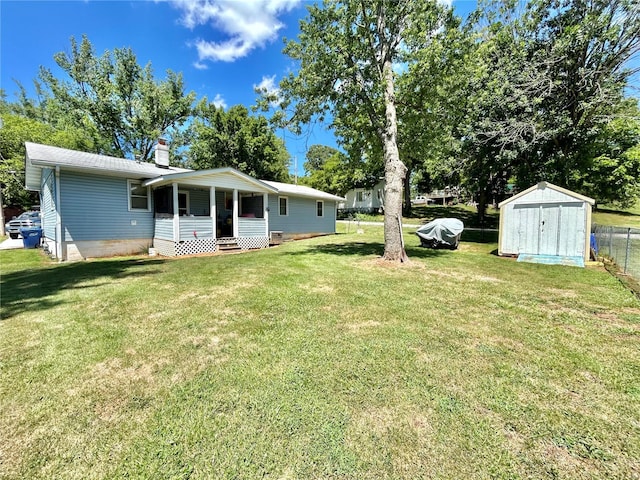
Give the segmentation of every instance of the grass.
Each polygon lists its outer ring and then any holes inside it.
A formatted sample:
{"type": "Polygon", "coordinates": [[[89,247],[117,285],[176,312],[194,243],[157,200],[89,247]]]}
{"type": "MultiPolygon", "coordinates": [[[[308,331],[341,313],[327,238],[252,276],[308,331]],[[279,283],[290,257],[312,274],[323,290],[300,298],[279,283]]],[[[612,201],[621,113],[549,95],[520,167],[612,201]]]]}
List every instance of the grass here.
{"type": "MultiPolygon", "coordinates": [[[[466,227],[483,227],[493,229],[499,228],[499,210],[488,207],[484,226],[478,223],[476,208],[463,204],[458,204],[451,206],[434,205],[413,207],[411,215],[403,218],[404,223],[424,224],[436,218],[452,217],[462,220],[466,227]]],[[[640,201],[636,206],[625,210],[621,210],[612,205],[603,205],[593,210],[592,219],[593,223],[601,225],[608,225],[625,227],[640,228],[640,201]]],[[[358,214],[358,218],[362,221],[375,222],[383,222],[385,217],[381,214],[376,215],[358,214]]]]}
{"type": "MultiPolygon", "coordinates": [[[[497,228],[499,221],[499,209],[488,208],[484,225],[480,225],[478,221],[476,208],[463,204],[458,204],[451,206],[432,205],[424,206],[414,206],[410,216],[403,217],[403,222],[407,224],[424,224],[437,218],[450,217],[457,218],[463,221],[466,227],[474,227],[497,228]]],[[[383,222],[385,217],[381,214],[357,214],[357,218],[362,221],[369,222],[383,222]]]]}
{"type": "Polygon", "coordinates": [[[605,270],[523,264],[492,255],[496,241],[473,231],[456,252],[423,250],[410,232],[406,237],[411,264],[401,268],[380,263],[382,230],[364,225],[364,234],[345,234],[296,242],[249,254],[179,259],[120,258],[54,265],[32,250],[0,251],[2,310],[0,328],[0,474],[4,478],[321,478],[369,479],[462,478],[634,478],[640,476],[640,302],[605,270]]]}
{"type": "Polygon", "coordinates": [[[593,222],[602,225],[608,225],[624,227],[640,228],[640,201],[633,207],[628,209],[622,210],[613,206],[607,205],[599,206],[593,213],[593,222]]]}

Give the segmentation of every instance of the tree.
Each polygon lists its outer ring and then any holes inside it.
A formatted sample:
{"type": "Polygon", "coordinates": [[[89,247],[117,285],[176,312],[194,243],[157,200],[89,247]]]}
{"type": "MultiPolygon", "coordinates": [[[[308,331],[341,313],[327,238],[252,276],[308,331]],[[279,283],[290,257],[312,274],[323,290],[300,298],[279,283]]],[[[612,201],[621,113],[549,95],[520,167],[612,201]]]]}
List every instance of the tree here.
{"type": "Polygon", "coordinates": [[[25,142],[36,142],[66,148],[88,151],[93,151],[92,139],[83,130],[71,128],[59,130],[40,121],[9,113],[2,113],[2,128],[0,128],[0,182],[4,185],[2,193],[4,203],[8,205],[15,205],[25,209],[29,208],[38,202],[37,196],[32,192],[25,190],[25,142]]]}
{"type": "Polygon", "coordinates": [[[190,128],[189,136],[191,145],[187,155],[189,166],[195,169],[206,169],[230,166],[256,178],[284,182],[289,181],[288,165],[289,156],[283,141],[272,131],[266,118],[262,116],[250,116],[247,108],[241,105],[232,106],[226,113],[223,107],[217,107],[205,98],[196,106],[196,117],[190,128]]]}
{"type": "Polygon", "coordinates": [[[328,159],[340,152],[336,149],[328,146],[315,144],[310,146],[306,154],[306,161],[304,164],[304,170],[309,173],[322,169],[328,159]]]}
{"type": "Polygon", "coordinates": [[[356,186],[368,186],[376,183],[378,176],[370,175],[368,169],[369,164],[359,158],[355,160],[337,149],[322,145],[312,145],[306,155],[307,160],[304,165],[307,176],[299,178],[299,182],[323,191],[343,196],[347,191],[356,186]]]}
{"type": "MultiPolygon", "coordinates": [[[[194,92],[185,94],[182,76],[169,70],[165,80],[156,82],[150,63],[143,67],[138,64],[135,54],[130,48],[116,49],[97,57],[87,36],[83,36],[80,45],[71,37],[71,53],[60,52],[54,56],[56,63],[71,79],[64,81],[56,78],[50,70],[41,67],[40,78],[42,85],[39,90],[44,96],[41,110],[47,113],[47,121],[55,126],[61,123],[87,129],[94,134],[94,144],[98,152],[122,157],[135,156],[146,161],[150,160],[154,144],[160,136],[171,136],[173,130],[181,126],[191,116],[191,106],[195,98],[194,92]]],[[[35,105],[23,95],[22,104],[26,113],[33,112],[35,105]]]]}
{"type": "MultiPolygon", "coordinates": [[[[633,70],[626,68],[628,60],[640,51],[640,12],[632,1],[579,0],[532,0],[520,11],[512,4],[501,5],[498,9],[484,7],[476,31],[479,40],[466,76],[470,80],[464,95],[469,98],[467,119],[461,132],[466,158],[465,173],[468,183],[480,191],[479,213],[483,213],[485,201],[490,194],[501,195],[508,180],[512,177],[521,188],[541,180],[546,180],[588,195],[593,194],[594,178],[586,182],[587,174],[608,175],[606,151],[599,150],[603,145],[600,139],[610,123],[624,111],[624,89],[633,70]],[[599,163],[601,168],[592,168],[599,163]]],[[[631,179],[631,175],[624,175],[617,180],[631,179]]]]}
{"type": "MultiPolygon", "coordinates": [[[[399,156],[397,108],[394,67],[401,63],[407,51],[426,47],[442,25],[445,7],[434,1],[415,2],[410,0],[364,0],[352,1],[326,0],[322,7],[309,5],[307,18],[300,24],[301,32],[297,40],[287,41],[284,52],[299,63],[299,71],[286,77],[280,84],[281,104],[285,113],[290,107],[293,113],[283,123],[295,126],[310,122],[316,114],[322,119],[327,114],[331,114],[334,128],[345,144],[349,154],[382,152],[385,178],[384,260],[404,262],[407,258],[402,239],[401,220],[403,180],[407,170],[399,156]]],[[[376,156],[366,156],[375,162],[376,156]]]]}
{"type": "Polygon", "coordinates": [[[465,98],[456,94],[465,86],[466,61],[473,46],[472,38],[466,28],[460,28],[459,18],[451,17],[441,34],[433,38],[428,48],[423,48],[411,53],[406,70],[398,80],[399,116],[403,124],[399,132],[399,146],[402,158],[408,170],[405,180],[405,212],[409,215],[411,207],[411,184],[417,186],[419,191],[426,192],[435,187],[443,188],[449,185],[458,185],[460,181],[460,140],[457,134],[457,129],[465,115],[465,98]]]}

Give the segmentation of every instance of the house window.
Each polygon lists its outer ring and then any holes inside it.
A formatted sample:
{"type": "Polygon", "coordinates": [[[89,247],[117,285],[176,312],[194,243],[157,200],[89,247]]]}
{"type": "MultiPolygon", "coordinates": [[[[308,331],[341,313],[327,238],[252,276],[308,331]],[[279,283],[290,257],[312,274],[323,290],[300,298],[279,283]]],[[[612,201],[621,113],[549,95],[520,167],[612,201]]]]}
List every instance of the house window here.
{"type": "Polygon", "coordinates": [[[323,210],[324,202],[322,201],[318,201],[316,202],[316,206],[317,216],[319,217],[323,217],[323,210]]]}
{"type": "Polygon", "coordinates": [[[279,215],[282,216],[287,216],[288,214],[288,197],[279,197],[279,215]]]}
{"type": "Polygon", "coordinates": [[[150,211],[150,202],[149,187],[142,186],[142,182],[133,180],[128,180],[129,200],[129,210],[137,210],[150,211]]]}
{"type": "Polygon", "coordinates": [[[356,201],[359,202],[363,202],[364,200],[364,192],[362,191],[357,191],[356,194],[356,201]]]}

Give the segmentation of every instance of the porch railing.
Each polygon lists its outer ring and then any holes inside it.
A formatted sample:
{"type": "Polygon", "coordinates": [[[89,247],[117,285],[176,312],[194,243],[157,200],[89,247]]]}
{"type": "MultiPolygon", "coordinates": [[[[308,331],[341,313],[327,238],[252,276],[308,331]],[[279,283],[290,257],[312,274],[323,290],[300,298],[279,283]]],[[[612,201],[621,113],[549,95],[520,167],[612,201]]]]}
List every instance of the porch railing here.
{"type": "Polygon", "coordinates": [[[182,216],[184,217],[180,217],[180,233],[179,237],[181,241],[194,240],[198,238],[213,238],[213,221],[215,220],[210,217],[182,216]]]}
{"type": "Polygon", "coordinates": [[[262,218],[253,218],[240,217],[238,220],[238,237],[263,237],[268,236],[267,229],[267,224],[266,219],[262,218]]]}
{"type": "MultiPolygon", "coordinates": [[[[179,218],[179,240],[182,241],[194,240],[200,238],[213,238],[213,218],[206,216],[183,216],[179,218]]],[[[262,218],[246,218],[240,217],[238,220],[238,237],[263,237],[268,236],[266,219],[262,218]]],[[[156,218],[155,225],[155,238],[173,240],[173,217],[166,217],[164,218],[156,218]]]]}

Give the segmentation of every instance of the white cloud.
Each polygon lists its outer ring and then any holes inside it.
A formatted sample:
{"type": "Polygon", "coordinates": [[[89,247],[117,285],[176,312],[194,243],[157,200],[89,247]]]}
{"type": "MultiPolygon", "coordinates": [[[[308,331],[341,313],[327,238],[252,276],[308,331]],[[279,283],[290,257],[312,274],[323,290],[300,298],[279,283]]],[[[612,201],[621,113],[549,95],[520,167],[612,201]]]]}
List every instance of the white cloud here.
{"type": "Polygon", "coordinates": [[[279,93],[279,89],[276,85],[275,80],[275,75],[271,76],[263,76],[261,82],[258,84],[254,84],[254,89],[261,91],[264,91],[268,93],[272,93],[276,94],[279,93]]]}
{"type": "Polygon", "coordinates": [[[278,16],[291,10],[299,4],[302,0],[172,0],[172,4],[182,12],[181,21],[186,27],[192,29],[200,25],[210,25],[228,38],[222,41],[209,41],[205,39],[200,39],[195,43],[198,53],[200,63],[206,60],[231,62],[246,55],[256,47],[263,47],[266,43],[276,40],[278,32],[284,25],[278,20],[278,16]]]}
{"type": "Polygon", "coordinates": [[[203,63],[198,61],[199,62],[194,62],[193,65],[196,69],[201,70],[207,70],[208,68],[208,66],[207,65],[203,63]]]}
{"type": "Polygon", "coordinates": [[[276,107],[280,101],[280,90],[275,81],[275,75],[271,76],[263,76],[261,82],[253,85],[255,91],[259,93],[265,93],[268,97],[272,97],[274,100],[270,102],[271,107],[276,107]]]}
{"type": "Polygon", "coordinates": [[[224,99],[221,94],[217,93],[212,103],[218,108],[223,107],[221,108],[226,109],[227,107],[226,101],[224,99]]]}

